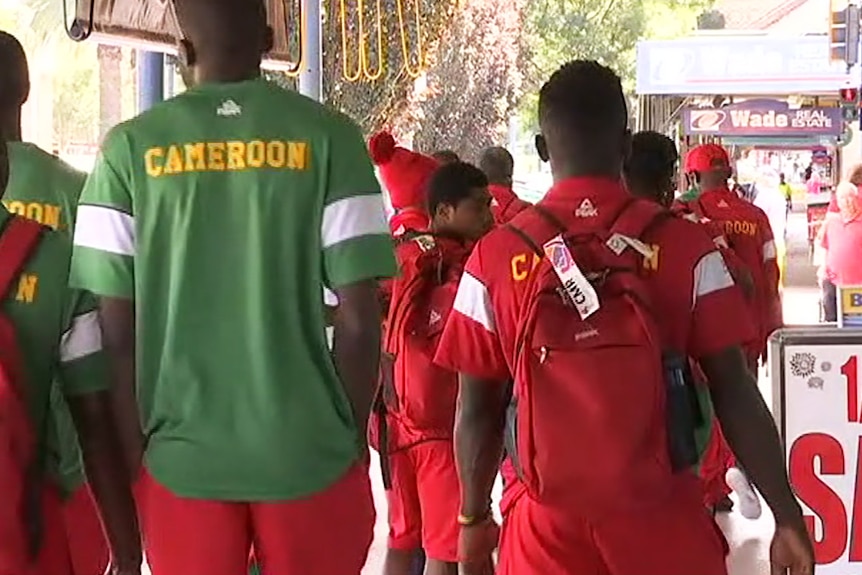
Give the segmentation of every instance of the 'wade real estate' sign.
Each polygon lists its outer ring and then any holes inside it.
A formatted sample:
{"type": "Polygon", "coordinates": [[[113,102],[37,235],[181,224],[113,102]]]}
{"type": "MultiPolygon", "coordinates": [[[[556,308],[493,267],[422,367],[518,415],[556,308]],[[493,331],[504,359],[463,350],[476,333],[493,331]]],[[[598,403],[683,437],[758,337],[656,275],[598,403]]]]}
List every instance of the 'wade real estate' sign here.
{"type": "Polygon", "coordinates": [[[841,135],[844,125],[840,108],[817,108],[790,109],[786,102],[760,99],[744,101],[718,109],[686,108],[683,114],[684,131],[688,135],[741,136],[768,136],[785,137],[841,135]]]}

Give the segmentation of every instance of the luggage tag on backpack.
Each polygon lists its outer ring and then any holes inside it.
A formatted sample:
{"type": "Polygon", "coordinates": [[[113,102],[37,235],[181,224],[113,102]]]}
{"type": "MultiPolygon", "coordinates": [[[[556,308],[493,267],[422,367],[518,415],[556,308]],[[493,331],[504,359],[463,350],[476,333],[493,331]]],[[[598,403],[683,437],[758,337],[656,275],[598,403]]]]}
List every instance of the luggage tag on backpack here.
{"type": "Polygon", "coordinates": [[[564,289],[580,315],[581,319],[586,319],[600,309],[601,306],[597,292],[584,274],[577,265],[562,236],[558,235],[544,244],[543,248],[546,256],[552,265],[564,289]]]}
{"type": "Polygon", "coordinates": [[[640,240],[623,235],[615,232],[606,243],[607,247],[617,255],[621,255],[629,246],[645,258],[649,259],[654,256],[654,250],[640,240]]]}

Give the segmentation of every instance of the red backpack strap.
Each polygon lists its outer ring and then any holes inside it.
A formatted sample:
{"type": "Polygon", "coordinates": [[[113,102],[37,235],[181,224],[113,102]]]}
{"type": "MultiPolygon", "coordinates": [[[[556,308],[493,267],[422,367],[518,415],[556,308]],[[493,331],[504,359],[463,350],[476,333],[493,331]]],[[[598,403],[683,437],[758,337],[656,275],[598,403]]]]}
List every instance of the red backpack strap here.
{"type": "Polygon", "coordinates": [[[508,223],[503,227],[516,235],[536,254],[540,257],[544,257],[544,244],[558,234],[565,234],[568,228],[554,215],[542,206],[535,204],[521,211],[508,223]]]}
{"type": "Polygon", "coordinates": [[[642,239],[646,233],[653,229],[662,222],[673,217],[673,213],[659,204],[646,200],[637,199],[627,204],[611,225],[609,230],[611,234],[616,233],[638,240],[642,239]]]}
{"type": "Polygon", "coordinates": [[[393,287],[387,323],[387,330],[384,350],[393,356],[397,356],[400,352],[400,344],[404,332],[413,314],[415,306],[427,284],[431,273],[436,272],[436,265],[439,261],[439,248],[434,237],[429,234],[417,234],[410,239],[419,246],[422,253],[417,257],[415,270],[410,269],[408,274],[402,276],[393,287]],[[430,269],[434,264],[435,270],[430,269]]]}
{"type": "Polygon", "coordinates": [[[8,295],[13,286],[14,282],[18,277],[38,244],[44,229],[39,223],[21,217],[13,216],[8,221],[0,236],[0,300],[8,295]]]}

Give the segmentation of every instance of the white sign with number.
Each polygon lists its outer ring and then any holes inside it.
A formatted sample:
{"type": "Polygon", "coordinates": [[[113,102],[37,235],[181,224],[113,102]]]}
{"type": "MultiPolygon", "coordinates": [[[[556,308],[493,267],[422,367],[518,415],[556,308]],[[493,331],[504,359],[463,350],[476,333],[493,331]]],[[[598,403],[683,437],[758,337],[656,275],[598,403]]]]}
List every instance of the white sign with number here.
{"type": "Polygon", "coordinates": [[[784,355],[784,366],[786,441],[790,479],[802,503],[806,522],[815,542],[818,575],[862,575],[862,485],[859,453],[862,448],[862,390],[859,382],[861,345],[833,345],[786,345],[784,355]]]}

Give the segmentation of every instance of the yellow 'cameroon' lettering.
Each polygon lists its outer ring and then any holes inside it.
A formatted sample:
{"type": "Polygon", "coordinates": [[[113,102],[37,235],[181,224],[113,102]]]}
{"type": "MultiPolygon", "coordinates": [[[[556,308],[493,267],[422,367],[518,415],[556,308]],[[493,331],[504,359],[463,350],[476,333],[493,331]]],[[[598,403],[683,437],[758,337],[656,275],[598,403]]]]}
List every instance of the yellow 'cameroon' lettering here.
{"type": "Polygon", "coordinates": [[[310,159],[310,150],[308,142],[275,140],[269,141],[254,140],[249,142],[238,141],[216,142],[196,142],[149,148],[144,155],[145,170],[148,176],[154,178],[183,173],[215,171],[238,171],[269,168],[302,171],[309,169],[310,159]]]}
{"type": "Polygon", "coordinates": [[[221,171],[225,170],[225,152],[226,144],[223,142],[212,142],[207,143],[208,169],[214,171],[221,171]]]}
{"type": "Polygon", "coordinates": [[[651,271],[658,271],[660,261],[659,257],[660,253],[660,246],[653,244],[649,246],[653,252],[651,256],[644,257],[643,264],[644,268],[651,271]]]}
{"type": "Polygon", "coordinates": [[[164,174],[173,174],[182,173],[184,169],[184,160],[183,155],[179,148],[175,146],[168,147],[167,160],[164,169],[164,174]]]}
{"type": "Polygon", "coordinates": [[[61,208],[56,205],[34,202],[25,202],[14,200],[2,202],[10,212],[36,221],[55,230],[60,228],[60,222],[61,208]]]}
{"type": "Polygon", "coordinates": [[[516,282],[520,282],[525,280],[533,269],[540,263],[541,259],[537,254],[532,254],[532,261],[528,265],[529,253],[523,253],[513,256],[510,262],[511,273],[512,279],[516,282]]]}
{"type": "Polygon", "coordinates": [[[18,288],[16,297],[16,301],[27,304],[33,303],[37,294],[38,276],[33,274],[21,274],[19,281],[18,288]]]}
{"type": "Polygon", "coordinates": [[[207,166],[206,159],[206,145],[203,143],[197,143],[193,144],[185,144],[184,147],[186,160],[185,169],[187,172],[200,171],[205,171],[207,166]]]}
{"type": "Polygon", "coordinates": [[[145,152],[145,156],[144,156],[146,172],[151,177],[158,177],[162,175],[164,170],[161,162],[164,157],[164,150],[161,148],[151,148],[145,152]]]}
{"type": "Polygon", "coordinates": [[[728,221],[724,222],[725,232],[728,235],[746,235],[753,236],[758,233],[758,227],[756,223],[745,221],[733,220],[735,221],[728,221]]]}
{"type": "Polygon", "coordinates": [[[227,170],[242,170],[246,169],[246,147],[245,143],[237,141],[227,142],[228,159],[227,166],[227,170]]]}
{"type": "Polygon", "coordinates": [[[247,163],[250,168],[259,168],[263,167],[266,161],[266,146],[264,142],[258,140],[250,142],[249,141],[247,153],[247,163]]]}

